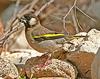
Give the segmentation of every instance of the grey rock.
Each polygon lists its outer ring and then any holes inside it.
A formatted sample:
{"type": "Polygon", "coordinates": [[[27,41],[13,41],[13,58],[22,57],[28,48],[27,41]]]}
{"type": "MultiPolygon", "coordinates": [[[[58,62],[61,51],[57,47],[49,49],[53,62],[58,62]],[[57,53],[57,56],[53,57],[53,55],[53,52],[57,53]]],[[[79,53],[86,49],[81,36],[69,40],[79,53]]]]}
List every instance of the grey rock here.
{"type": "Polygon", "coordinates": [[[0,77],[10,76],[12,78],[17,78],[18,76],[18,71],[14,64],[10,62],[7,58],[4,58],[0,57],[0,77]]]}

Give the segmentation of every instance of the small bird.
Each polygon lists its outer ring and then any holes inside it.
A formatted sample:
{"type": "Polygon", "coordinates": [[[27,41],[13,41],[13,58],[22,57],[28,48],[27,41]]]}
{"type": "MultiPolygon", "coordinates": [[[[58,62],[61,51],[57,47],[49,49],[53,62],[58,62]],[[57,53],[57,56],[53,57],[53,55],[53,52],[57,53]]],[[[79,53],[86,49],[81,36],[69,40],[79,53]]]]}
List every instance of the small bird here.
{"type": "Polygon", "coordinates": [[[45,47],[39,44],[41,42],[47,40],[52,40],[62,38],[64,37],[64,34],[60,33],[56,33],[55,31],[52,31],[46,28],[41,25],[38,18],[30,14],[27,14],[25,15],[19,19],[19,22],[23,24],[24,24],[25,28],[25,32],[26,38],[30,46],[34,49],[40,52],[49,52],[47,51],[52,52],[50,51],[54,49],[53,48],[56,48],[54,47],[53,46],[52,49],[48,47],[46,45],[45,47]]]}

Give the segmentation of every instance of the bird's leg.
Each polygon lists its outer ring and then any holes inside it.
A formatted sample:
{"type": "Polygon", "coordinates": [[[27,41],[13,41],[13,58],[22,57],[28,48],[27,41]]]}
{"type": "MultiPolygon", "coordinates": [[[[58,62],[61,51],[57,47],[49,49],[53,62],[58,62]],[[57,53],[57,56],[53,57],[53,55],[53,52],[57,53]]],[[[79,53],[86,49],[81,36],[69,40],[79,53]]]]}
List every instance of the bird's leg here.
{"type": "Polygon", "coordinates": [[[44,54],[49,56],[48,57],[44,63],[43,66],[43,68],[46,68],[44,67],[52,63],[50,59],[51,59],[51,53],[49,52],[50,53],[46,53],[44,54]]]}

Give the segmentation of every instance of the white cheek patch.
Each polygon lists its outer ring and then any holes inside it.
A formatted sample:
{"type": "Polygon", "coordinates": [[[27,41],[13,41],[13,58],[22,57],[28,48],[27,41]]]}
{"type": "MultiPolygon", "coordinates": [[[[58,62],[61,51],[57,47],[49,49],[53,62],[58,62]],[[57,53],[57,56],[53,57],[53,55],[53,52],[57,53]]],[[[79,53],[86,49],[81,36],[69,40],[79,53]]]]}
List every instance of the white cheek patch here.
{"type": "Polygon", "coordinates": [[[37,22],[36,18],[31,18],[29,22],[30,25],[35,25],[37,22]]]}

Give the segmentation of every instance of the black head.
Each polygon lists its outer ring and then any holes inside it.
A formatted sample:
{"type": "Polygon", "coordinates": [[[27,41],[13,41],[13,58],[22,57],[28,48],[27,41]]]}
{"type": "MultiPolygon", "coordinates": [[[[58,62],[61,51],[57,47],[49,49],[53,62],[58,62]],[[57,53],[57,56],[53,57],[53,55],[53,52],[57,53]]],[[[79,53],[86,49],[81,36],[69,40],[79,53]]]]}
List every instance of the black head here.
{"type": "Polygon", "coordinates": [[[37,23],[38,22],[36,17],[32,17],[34,16],[27,14],[25,15],[19,19],[19,22],[23,23],[25,27],[30,28],[30,27],[34,27],[37,23]]]}

